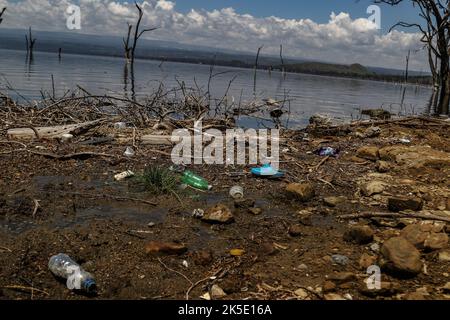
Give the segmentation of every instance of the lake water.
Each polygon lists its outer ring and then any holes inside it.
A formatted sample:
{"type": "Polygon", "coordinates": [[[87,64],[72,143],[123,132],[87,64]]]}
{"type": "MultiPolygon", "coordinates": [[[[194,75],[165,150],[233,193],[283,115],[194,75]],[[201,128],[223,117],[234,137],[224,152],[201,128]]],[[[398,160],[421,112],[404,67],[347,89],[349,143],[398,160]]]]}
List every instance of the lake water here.
{"type": "MultiPolygon", "coordinates": [[[[424,111],[431,94],[431,88],[411,85],[407,85],[402,108],[400,106],[405,85],[362,80],[298,74],[287,74],[285,78],[280,72],[258,71],[257,77],[256,96],[260,98],[284,99],[286,93],[291,101],[291,113],[289,117],[289,127],[301,127],[305,125],[312,114],[319,112],[345,119],[359,117],[359,108],[377,108],[382,107],[395,113],[400,112],[404,114],[419,113],[424,111]]],[[[76,89],[78,84],[93,94],[131,95],[129,82],[125,86],[124,75],[124,59],[120,58],[73,55],[64,54],[60,62],[56,54],[36,52],[32,65],[26,64],[26,53],[22,51],[0,50],[0,90],[15,98],[23,97],[30,100],[39,99],[41,90],[52,92],[52,76],[53,74],[57,94],[62,95],[65,91],[76,89]]],[[[164,62],[160,68],[160,61],[137,60],[135,64],[135,93],[137,97],[149,94],[159,86],[161,81],[167,90],[179,86],[178,81],[184,81],[188,86],[206,89],[210,73],[210,66],[169,62],[164,62]]],[[[234,97],[235,101],[249,101],[254,97],[253,86],[253,70],[215,66],[214,73],[224,73],[214,77],[211,83],[211,92],[214,97],[219,98],[223,96],[231,79],[236,77],[228,92],[229,98],[234,97]]]]}

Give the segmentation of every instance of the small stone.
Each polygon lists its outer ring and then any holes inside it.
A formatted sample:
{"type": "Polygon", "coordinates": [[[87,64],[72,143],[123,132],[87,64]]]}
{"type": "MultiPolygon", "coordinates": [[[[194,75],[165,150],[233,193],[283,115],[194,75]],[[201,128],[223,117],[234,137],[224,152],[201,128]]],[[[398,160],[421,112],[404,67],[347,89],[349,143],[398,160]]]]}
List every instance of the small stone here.
{"type": "Polygon", "coordinates": [[[354,273],[348,272],[337,272],[329,276],[329,280],[330,280],[338,284],[340,284],[356,280],[356,277],[354,273]]]}
{"type": "Polygon", "coordinates": [[[345,298],[338,294],[334,293],[327,293],[329,294],[325,294],[324,297],[325,300],[346,300],[345,298]]]}
{"type": "Polygon", "coordinates": [[[262,209],[257,207],[252,207],[254,208],[250,208],[249,207],[248,212],[254,215],[258,215],[262,214],[262,209]]]}
{"type": "Polygon", "coordinates": [[[234,221],[234,217],[231,211],[227,206],[222,204],[219,204],[211,208],[207,209],[204,215],[201,219],[206,222],[213,223],[219,223],[226,224],[231,223],[234,221]]]}
{"type": "Polygon", "coordinates": [[[192,255],[194,262],[199,265],[205,266],[210,265],[213,261],[213,254],[211,251],[207,250],[201,250],[194,252],[192,255]]]}
{"type": "Polygon", "coordinates": [[[450,282],[447,282],[445,286],[441,288],[442,291],[446,293],[450,293],[450,282]]]}
{"type": "Polygon", "coordinates": [[[376,161],[379,157],[379,148],[372,146],[365,146],[367,147],[363,147],[357,150],[357,157],[362,158],[367,160],[376,161]]]}
{"type": "Polygon", "coordinates": [[[301,288],[299,289],[294,292],[296,296],[303,300],[307,298],[308,298],[308,293],[305,289],[301,288]]]}
{"type": "Polygon", "coordinates": [[[301,264],[296,268],[301,271],[305,271],[309,269],[308,268],[306,264],[301,264]]]}
{"type": "Polygon", "coordinates": [[[447,234],[445,233],[431,233],[425,241],[424,244],[424,248],[428,250],[436,250],[443,249],[448,247],[448,242],[449,238],[447,234]]]}
{"type": "Polygon", "coordinates": [[[413,293],[408,293],[403,296],[403,299],[406,300],[417,301],[421,301],[426,300],[426,298],[422,293],[418,292],[411,292],[413,293]]]}
{"type": "Polygon", "coordinates": [[[219,299],[225,297],[227,295],[222,288],[215,284],[215,285],[212,286],[210,290],[210,295],[212,299],[219,299]]]}
{"type": "Polygon", "coordinates": [[[166,254],[169,255],[179,255],[184,253],[188,250],[187,247],[182,244],[175,243],[171,242],[164,242],[152,241],[146,245],[145,250],[147,254],[158,255],[166,254]]]}
{"type": "Polygon", "coordinates": [[[403,237],[410,242],[415,246],[418,248],[423,248],[424,243],[430,234],[430,232],[428,231],[426,226],[422,224],[413,224],[406,226],[401,232],[401,236],[403,237]]]}
{"type": "Polygon", "coordinates": [[[361,186],[361,191],[363,195],[368,197],[373,195],[382,193],[385,189],[385,183],[380,181],[372,181],[370,182],[365,184],[361,186]]]}
{"type": "Polygon", "coordinates": [[[420,253],[414,245],[413,245],[403,237],[396,237],[388,240],[382,246],[381,250],[384,260],[382,263],[383,268],[396,275],[401,276],[414,276],[420,273],[422,270],[423,265],[420,259],[420,253]]]}
{"type": "Polygon", "coordinates": [[[322,286],[322,289],[324,293],[328,293],[333,292],[336,288],[337,287],[335,283],[331,281],[325,281],[322,286]]]}
{"type": "Polygon", "coordinates": [[[273,244],[269,242],[266,242],[261,244],[261,253],[265,255],[273,255],[277,253],[278,251],[274,246],[273,244]]]}
{"type": "Polygon", "coordinates": [[[369,249],[370,247],[370,251],[371,250],[374,252],[378,252],[380,249],[380,245],[377,243],[373,243],[375,244],[370,245],[369,249]]]}
{"type": "Polygon", "coordinates": [[[418,211],[422,210],[423,208],[423,200],[419,198],[404,198],[397,197],[393,198],[388,198],[388,209],[393,212],[399,212],[407,210],[418,211]]]}
{"type": "Polygon", "coordinates": [[[358,244],[367,244],[373,241],[374,233],[372,229],[368,226],[352,226],[351,229],[346,232],[345,232],[343,237],[345,241],[350,242],[352,242],[358,244]]]}
{"type": "Polygon", "coordinates": [[[440,262],[450,262],[450,252],[449,250],[446,250],[439,252],[439,254],[438,258],[440,262]]]}
{"type": "Polygon", "coordinates": [[[342,196],[337,197],[333,196],[331,197],[327,197],[323,199],[325,205],[329,206],[330,207],[335,207],[340,204],[346,201],[347,199],[346,197],[342,196]]]}
{"type": "Polygon", "coordinates": [[[385,173],[390,171],[391,169],[391,167],[389,163],[381,160],[377,162],[376,167],[377,171],[381,173],[385,173]]]}
{"type": "Polygon", "coordinates": [[[313,185],[309,183],[290,183],[286,188],[286,192],[289,194],[302,202],[306,202],[310,200],[314,197],[315,193],[315,191],[313,185]]]}
{"type": "Polygon", "coordinates": [[[289,235],[291,235],[293,237],[297,237],[302,235],[302,227],[299,225],[292,225],[294,226],[290,226],[289,231],[288,229],[289,235]]]}
{"type": "Polygon", "coordinates": [[[348,264],[349,262],[349,258],[343,255],[337,254],[336,255],[332,255],[331,258],[333,262],[333,263],[344,266],[348,264]]]}
{"type": "Polygon", "coordinates": [[[353,300],[353,298],[349,293],[345,293],[347,294],[344,294],[344,298],[347,300],[353,300]]]}
{"type": "Polygon", "coordinates": [[[238,199],[234,201],[234,204],[235,208],[246,209],[251,208],[255,206],[255,200],[251,199],[238,199]]]}
{"type": "Polygon", "coordinates": [[[374,256],[370,255],[366,253],[363,253],[359,261],[359,265],[362,270],[366,270],[376,262],[377,258],[374,256]]]}

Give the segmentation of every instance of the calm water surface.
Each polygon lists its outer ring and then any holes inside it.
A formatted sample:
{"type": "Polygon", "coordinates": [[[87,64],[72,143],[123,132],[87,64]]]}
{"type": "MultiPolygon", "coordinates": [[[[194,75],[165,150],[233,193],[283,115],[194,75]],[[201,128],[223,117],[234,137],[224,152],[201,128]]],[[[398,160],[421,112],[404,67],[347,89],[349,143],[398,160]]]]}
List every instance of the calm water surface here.
{"type": "MultiPolygon", "coordinates": [[[[288,74],[285,78],[278,72],[258,71],[256,93],[257,97],[281,99],[286,95],[291,99],[291,113],[288,124],[292,127],[300,127],[305,125],[312,114],[319,112],[327,113],[335,117],[346,119],[358,116],[360,108],[378,108],[382,106],[386,109],[407,114],[423,112],[431,94],[431,88],[407,85],[403,105],[401,105],[404,86],[398,84],[299,74],[288,74]]],[[[124,81],[124,60],[120,58],[73,55],[63,55],[61,62],[56,54],[36,52],[31,66],[26,63],[26,55],[24,51],[0,50],[0,90],[16,98],[22,97],[31,100],[40,98],[42,90],[52,92],[52,75],[54,76],[57,95],[62,95],[65,91],[76,89],[78,84],[93,94],[102,94],[131,95],[130,81],[124,81]]],[[[164,62],[161,67],[159,61],[137,60],[135,66],[135,95],[144,96],[154,91],[162,82],[167,90],[179,86],[178,82],[182,81],[192,87],[198,86],[206,90],[210,71],[210,66],[168,62],[164,62]]],[[[212,95],[220,99],[225,93],[231,79],[235,78],[228,93],[230,100],[233,96],[236,101],[249,101],[254,97],[253,88],[253,70],[224,67],[215,67],[214,73],[224,73],[215,77],[211,84],[212,95]]]]}

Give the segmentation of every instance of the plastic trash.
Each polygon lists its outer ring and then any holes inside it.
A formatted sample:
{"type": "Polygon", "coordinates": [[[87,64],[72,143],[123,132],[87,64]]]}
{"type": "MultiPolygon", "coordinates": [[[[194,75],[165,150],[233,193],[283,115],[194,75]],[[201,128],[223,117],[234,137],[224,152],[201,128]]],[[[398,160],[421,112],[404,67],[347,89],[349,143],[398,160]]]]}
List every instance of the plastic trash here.
{"type": "Polygon", "coordinates": [[[278,170],[274,169],[270,164],[263,165],[263,166],[251,169],[251,173],[257,176],[263,177],[274,178],[280,178],[284,176],[285,172],[278,170]]]}
{"type": "Polygon", "coordinates": [[[242,199],[244,195],[244,192],[243,187],[239,186],[233,186],[230,190],[230,196],[234,199],[242,199]]]}
{"type": "Polygon", "coordinates": [[[327,156],[336,157],[339,155],[340,151],[341,150],[330,147],[321,147],[315,152],[320,156],[327,156]]]}
{"type": "Polygon", "coordinates": [[[125,122],[117,122],[114,124],[114,128],[117,129],[126,129],[127,127],[127,126],[125,122]]]}
{"type": "Polygon", "coordinates": [[[184,171],[182,179],[182,183],[192,187],[196,189],[203,190],[211,190],[213,186],[209,185],[208,181],[190,171],[184,171]]]}
{"type": "Polygon", "coordinates": [[[120,181],[125,179],[128,178],[133,177],[135,175],[133,171],[128,170],[126,171],[125,171],[121,173],[115,175],[114,178],[116,181],[120,181]]]}
{"type": "Polygon", "coordinates": [[[403,143],[404,144],[409,144],[411,143],[411,139],[407,138],[402,138],[398,140],[400,141],[399,142],[403,143]]]}
{"type": "Polygon", "coordinates": [[[129,147],[127,147],[124,153],[124,156],[129,157],[133,157],[135,154],[135,150],[134,152],[133,148],[129,147]]]}
{"type": "Polygon", "coordinates": [[[194,209],[192,215],[192,217],[196,218],[200,218],[199,219],[203,217],[205,212],[204,211],[203,209],[194,209]]]}
{"type": "Polygon", "coordinates": [[[74,261],[67,255],[61,253],[50,258],[48,265],[49,270],[56,276],[63,279],[66,279],[66,285],[69,290],[79,290],[89,294],[93,294],[96,293],[97,288],[95,280],[93,276],[89,273],[85,271],[74,261]]]}

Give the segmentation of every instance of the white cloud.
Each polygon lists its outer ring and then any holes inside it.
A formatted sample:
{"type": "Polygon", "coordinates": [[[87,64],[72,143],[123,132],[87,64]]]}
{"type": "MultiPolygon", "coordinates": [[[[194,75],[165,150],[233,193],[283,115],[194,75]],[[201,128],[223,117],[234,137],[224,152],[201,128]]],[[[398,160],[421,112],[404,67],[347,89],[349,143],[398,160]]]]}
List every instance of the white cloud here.
{"type": "MultiPolygon", "coordinates": [[[[364,18],[353,19],[346,13],[331,13],[328,23],[317,23],[309,19],[286,19],[275,16],[260,18],[247,14],[240,14],[231,8],[210,11],[202,10],[192,10],[186,14],[177,12],[175,2],[164,0],[148,0],[142,3],[145,14],[141,25],[150,27],[159,26],[157,31],[144,35],[148,38],[231,49],[255,52],[257,47],[264,45],[263,53],[277,54],[282,42],[287,56],[344,63],[352,63],[399,68],[404,65],[405,56],[408,49],[421,49],[418,34],[395,31],[388,34],[382,34],[376,28],[375,24],[364,18]]],[[[77,1],[61,0],[0,0],[0,6],[8,7],[2,28],[22,28],[32,25],[35,30],[67,31],[64,12],[68,5],[80,3],[82,18],[82,33],[92,34],[97,33],[115,35],[123,35],[126,31],[126,22],[133,22],[137,15],[133,2],[125,3],[106,0],[81,0],[77,1]]],[[[426,69],[427,65],[422,51],[412,56],[411,66],[417,69],[426,69]]]]}

